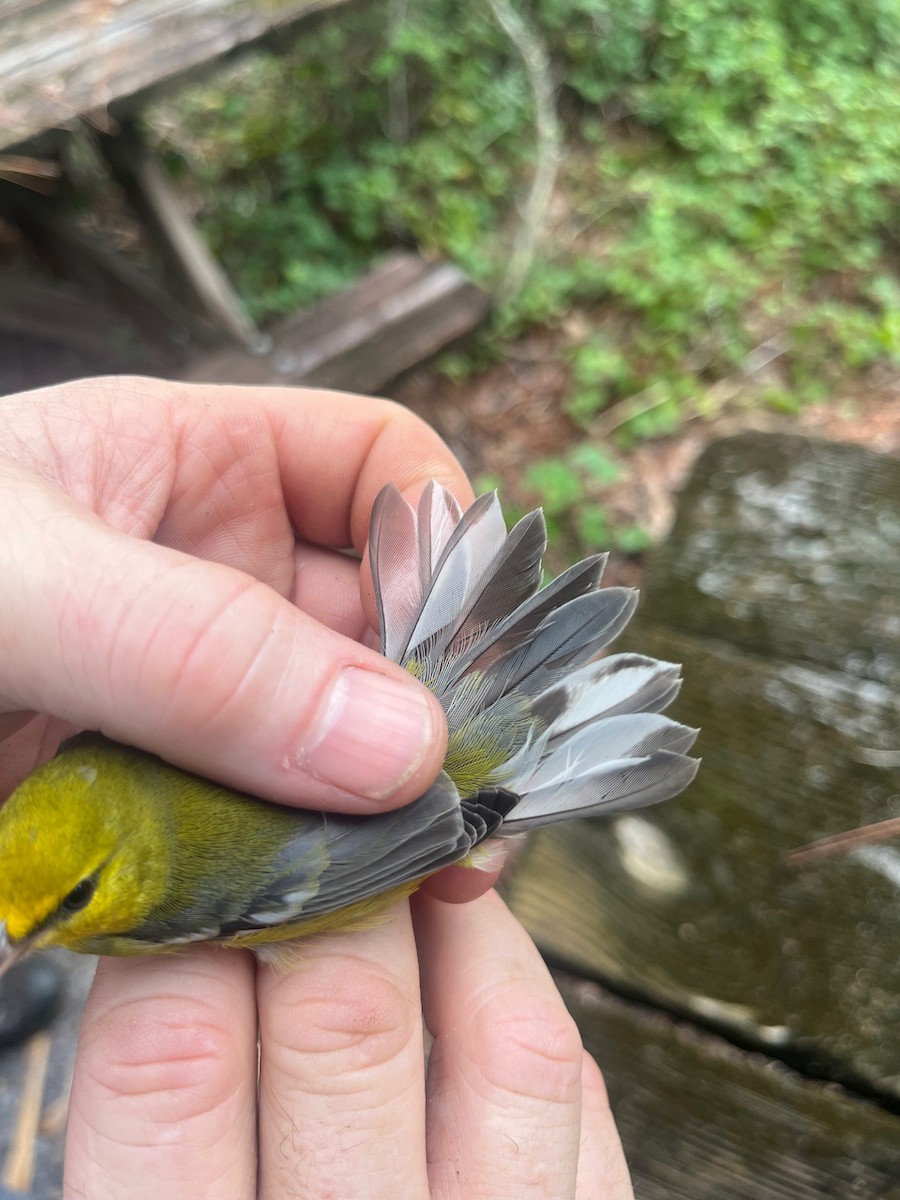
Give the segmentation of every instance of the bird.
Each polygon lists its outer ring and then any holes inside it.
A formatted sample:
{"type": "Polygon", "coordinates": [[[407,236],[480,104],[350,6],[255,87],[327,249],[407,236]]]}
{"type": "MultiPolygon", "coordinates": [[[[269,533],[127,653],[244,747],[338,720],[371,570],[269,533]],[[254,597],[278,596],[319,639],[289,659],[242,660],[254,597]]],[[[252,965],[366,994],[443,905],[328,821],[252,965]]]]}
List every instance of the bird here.
{"type": "Polygon", "coordinates": [[[605,652],[632,616],[638,597],[631,588],[600,586],[607,555],[596,553],[542,585],[548,530],[539,508],[508,529],[496,492],[481,496],[464,511],[450,492],[431,480],[414,508],[390,483],[378,493],[370,518],[369,552],[383,656],[402,666],[437,696],[446,715],[449,736],[445,761],[435,783],[406,807],[375,815],[346,815],[287,808],[188,773],[144,751],[87,730],[64,742],[55,756],[22,782],[0,811],[0,970],[46,946],[105,956],[165,953],[198,941],[250,948],[266,961],[279,962],[288,943],[322,932],[370,927],[438,870],[455,863],[477,867],[484,843],[573,817],[609,815],[671,799],[693,780],[699,761],[688,754],[698,732],[662,714],[681,687],[681,667],[636,653],[605,652]]]}

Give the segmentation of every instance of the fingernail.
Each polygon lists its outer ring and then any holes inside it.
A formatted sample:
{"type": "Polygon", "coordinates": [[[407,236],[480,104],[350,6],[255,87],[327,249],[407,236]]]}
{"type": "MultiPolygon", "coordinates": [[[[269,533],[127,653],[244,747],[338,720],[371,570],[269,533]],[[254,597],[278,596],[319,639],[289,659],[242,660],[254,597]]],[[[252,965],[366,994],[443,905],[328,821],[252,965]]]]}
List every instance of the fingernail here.
{"type": "Polygon", "coordinates": [[[434,733],[434,717],[427,697],[416,688],[390,677],[351,666],[343,670],[330,690],[311,732],[297,756],[298,761],[316,777],[347,792],[377,800],[388,796],[409,779],[421,765],[429,750],[434,733]]]}

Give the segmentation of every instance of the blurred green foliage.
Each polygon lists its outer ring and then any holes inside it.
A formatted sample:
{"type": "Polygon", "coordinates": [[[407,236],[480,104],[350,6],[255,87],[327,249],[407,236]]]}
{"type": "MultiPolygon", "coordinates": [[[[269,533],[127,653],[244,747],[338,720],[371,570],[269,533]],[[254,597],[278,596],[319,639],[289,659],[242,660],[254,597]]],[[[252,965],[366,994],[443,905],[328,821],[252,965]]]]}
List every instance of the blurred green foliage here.
{"type": "MultiPolygon", "coordinates": [[[[900,356],[900,295],[892,214],[900,197],[900,6],[893,0],[521,0],[519,8],[550,58],[566,142],[551,221],[524,289],[500,310],[469,362],[480,362],[533,323],[558,328],[571,373],[568,413],[584,429],[614,405],[624,406],[613,427],[619,441],[666,433],[686,416],[713,413],[735,397],[789,411],[828,392],[831,380],[900,356]]],[[[426,255],[448,255],[490,288],[501,280],[536,154],[533,103],[521,58],[480,0],[393,0],[339,9],[284,56],[257,56],[216,83],[195,89],[176,102],[177,144],[166,143],[174,165],[189,158],[202,223],[257,319],[310,302],[351,279],[379,252],[395,244],[416,244],[426,255]]],[[[546,495],[566,490],[559,469],[544,464],[546,495]]]]}
{"type": "Polygon", "coordinates": [[[287,55],[260,55],[213,85],[194,89],[177,100],[178,151],[188,155],[201,195],[201,219],[212,242],[258,319],[310,302],[354,277],[374,255],[390,246],[416,243],[425,253],[446,255],[488,283],[502,266],[504,246],[496,245],[496,230],[513,203],[530,155],[531,96],[521,64],[480,3],[427,0],[391,26],[385,4],[340,9],[287,55]]]}
{"type": "MultiPolygon", "coordinates": [[[[606,498],[606,492],[626,476],[626,468],[620,457],[608,453],[598,445],[588,442],[580,442],[562,449],[558,455],[539,459],[525,469],[518,491],[525,504],[517,505],[509,501],[508,490],[504,490],[504,511],[509,523],[517,520],[533,507],[539,505],[543,508],[548,531],[549,551],[545,566],[554,571],[597,551],[613,548],[627,555],[637,554],[647,548],[652,539],[641,525],[616,523],[611,516],[606,498]]],[[[504,481],[485,475],[474,482],[478,494],[502,487],[504,481]]]]}

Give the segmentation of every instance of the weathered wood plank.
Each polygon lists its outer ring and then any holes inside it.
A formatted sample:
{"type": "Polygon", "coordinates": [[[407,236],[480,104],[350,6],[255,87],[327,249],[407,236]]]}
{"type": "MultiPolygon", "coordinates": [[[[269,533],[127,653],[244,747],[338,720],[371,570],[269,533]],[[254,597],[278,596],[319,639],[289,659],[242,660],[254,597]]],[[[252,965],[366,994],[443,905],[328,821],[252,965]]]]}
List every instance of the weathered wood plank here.
{"type": "Polygon", "coordinates": [[[224,271],[210,251],[179,198],[169,183],[158,160],[146,145],[137,121],[125,120],[115,135],[100,135],[98,141],[115,179],[123,189],[131,205],[142,220],[159,252],[174,294],[192,296],[194,304],[223,335],[253,353],[267,342],[250,319],[224,271]]]}
{"type": "Polygon", "coordinates": [[[900,689],[900,470],[895,460],[859,447],[781,435],[748,434],[728,439],[702,456],[679,507],[671,535],[655,554],[645,584],[645,596],[656,620],[686,633],[722,639],[755,654],[818,665],[900,689]]]}
{"type": "MultiPolygon", "coordinates": [[[[896,816],[900,784],[900,693],[885,683],[841,669],[849,659],[891,679],[900,651],[900,622],[892,634],[887,618],[900,593],[900,523],[891,525],[892,504],[900,493],[900,463],[886,459],[856,478],[855,492],[840,487],[839,449],[791,441],[800,463],[790,466],[775,439],[753,447],[744,474],[733,442],[710,451],[683,503],[698,515],[699,529],[682,517],[676,544],[654,568],[643,614],[617,645],[685,663],[685,687],[673,713],[703,731],[697,746],[705,761],[695,784],[675,802],[615,818],[562,826],[534,835],[509,886],[513,907],[542,945],[564,962],[741,1034],[780,1053],[803,1056],[813,1071],[900,1097],[900,1028],[897,1024],[900,850],[894,843],[862,847],[797,868],[787,864],[790,851],[817,837],[896,816]],[[810,635],[814,659],[830,645],[835,657],[831,671],[801,658],[800,619],[785,599],[797,586],[797,606],[817,614],[810,635]],[[820,570],[793,574],[789,566],[801,537],[820,570]],[[804,505],[786,502],[785,479],[804,478],[804,505]],[[718,511],[732,512],[732,536],[708,531],[718,511]],[[827,539],[838,530],[848,565],[830,557],[827,539]],[[753,636],[742,649],[729,644],[729,630],[740,644],[747,611],[753,636]],[[795,646],[798,659],[765,656],[765,649],[795,646]],[[856,656],[852,656],[848,604],[857,617],[856,656]],[[737,576],[751,581],[750,594],[723,584],[737,576]],[[757,496],[752,504],[729,507],[730,494],[757,496]],[[881,504],[871,507],[874,478],[881,479],[881,504]],[[768,478],[779,503],[763,504],[768,478]],[[855,574],[866,601],[849,584],[855,574]],[[707,617],[699,623],[690,596],[707,617]],[[833,583],[846,570],[846,586],[833,583]]],[[[860,463],[859,451],[848,447],[851,464],[860,463]]]]}
{"type": "Polygon", "coordinates": [[[69,284],[25,275],[11,275],[0,279],[0,332],[51,342],[76,349],[106,364],[114,362],[119,369],[139,370],[142,357],[147,358],[146,347],[137,344],[132,327],[117,313],[69,284]]]}
{"type": "Polygon", "coordinates": [[[269,331],[272,341],[271,349],[257,357],[230,350],[208,356],[191,366],[189,379],[238,384],[306,385],[370,393],[474,329],[488,312],[490,298],[451,263],[429,263],[414,254],[394,254],[353,285],[269,331]]]}
{"type": "Polygon", "coordinates": [[[121,311],[102,304],[74,286],[16,274],[0,281],[0,395],[99,373],[138,372],[152,374],[169,374],[176,372],[182,361],[174,347],[150,346],[142,338],[135,324],[124,319],[121,311]]]}
{"type": "Polygon", "coordinates": [[[109,248],[98,239],[80,229],[62,205],[47,197],[27,194],[23,189],[0,180],[0,214],[19,227],[53,268],[64,277],[76,280],[90,297],[103,297],[136,323],[147,338],[169,346],[183,345],[187,333],[201,345],[211,345],[221,341],[221,336],[200,313],[195,313],[170,294],[147,273],[109,248]]]}
{"type": "Polygon", "coordinates": [[[900,1195],[900,1119],[838,1089],[811,1082],[760,1055],[743,1052],[717,1038],[616,999],[594,986],[559,974],[557,980],[590,1050],[602,1067],[639,1200],[850,1200],[896,1200],[900,1195]]]}
{"type": "Polygon", "coordinates": [[[168,83],[262,36],[339,5],[346,0],[264,0],[254,3],[238,0],[69,0],[0,0],[0,148],[20,143],[47,129],[64,126],[81,114],[91,114],[164,82],[168,83]]]}

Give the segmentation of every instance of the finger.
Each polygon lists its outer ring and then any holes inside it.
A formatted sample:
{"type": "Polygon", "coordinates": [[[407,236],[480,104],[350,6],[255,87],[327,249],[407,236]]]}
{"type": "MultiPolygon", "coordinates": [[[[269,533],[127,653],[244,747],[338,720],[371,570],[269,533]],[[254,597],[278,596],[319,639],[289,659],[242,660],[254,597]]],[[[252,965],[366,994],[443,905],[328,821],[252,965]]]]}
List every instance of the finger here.
{"type": "Polygon", "coordinates": [[[279,434],[278,449],[285,504],[300,538],[330,546],[351,546],[362,554],[368,534],[369,518],[374,500],[385,483],[392,481],[413,504],[431,479],[447,487],[464,504],[471,502],[472,490],[462,469],[438,434],[403,406],[384,400],[332,392],[265,389],[254,390],[279,434]]]}
{"type": "Polygon", "coordinates": [[[284,534],[277,521],[285,511],[295,534],[305,541],[331,547],[352,547],[362,556],[360,586],[367,623],[376,624],[376,608],[366,545],[371,508],[384,483],[393,482],[412,504],[432,478],[447,488],[465,505],[474,498],[466,475],[439,435],[405,407],[386,400],[323,390],[194,386],[189,393],[190,404],[173,413],[183,458],[189,455],[191,487],[181,491],[178,477],[157,537],[192,554],[228,563],[279,586],[277,566],[259,562],[253,548],[264,544],[263,531],[273,538],[284,534]],[[200,489],[193,478],[198,462],[205,465],[204,483],[215,500],[198,504],[200,489]],[[260,482],[275,477],[277,488],[260,494],[260,482]],[[223,448],[221,426],[226,422],[233,440],[223,448]],[[242,469],[235,481],[232,461],[240,461],[242,469]],[[222,480],[228,479],[228,491],[222,495],[222,480]],[[255,415],[248,426],[248,409],[255,415]]]}
{"type": "Polygon", "coordinates": [[[634,1194],[620,1138],[610,1108],[604,1081],[596,1062],[585,1052],[582,1065],[582,1119],[581,1142],[577,1173],[576,1200],[634,1200],[634,1194]]]}
{"type": "Polygon", "coordinates": [[[404,901],[387,923],[369,932],[324,937],[294,948],[298,958],[288,971],[261,967],[258,982],[261,1052],[260,1097],[260,1200],[270,1200],[289,1195],[297,1200],[365,1196],[367,1200],[420,1200],[426,1193],[424,1089],[424,1056],[416,953],[408,906],[404,901]]]}
{"type": "Polygon", "coordinates": [[[533,1196],[574,1197],[581,1128],[580,1098],[582,1049],[579,1034],[532,942],[493,892],[467,905],[445,905],[426,896],[416,897],[415,915],[426,1023],[433,1036],[427,1083],[429,1179],[434,1200],[489,1196],[496,1200],[533,1196]]]}
{"type": "Polygon", "coordinates": [[[319,625],[272,589],[238,571],[116,533],[44,481],[7,467],[0,478],[0,507],[11,515],[0,528],[0,565],[6,562],[9,587],[0,621],[0,687],[7,709],[34,709],[154,751],[176,764],[261,796],[310,806],[358,811],[389,807],[421,795],[438,772],[445,752],[445,721],[437,699],[403,670],[371,650],[319,625]]]}
{"type": "Polygon", "coordinates": [[[62,740],[73,732],[71,727],[49,718],[25,714],[18,714],[24,718],[19,728],[5,737],[0,745],[0,806],[19,783],[52,755],[62,740]]]}
{"type": "Polygon", "coordinates": [[[499,840],[495,840],[475,849],[476,861],[474,866],[451,866],[428,878],[422,886],[421,890],[435,899],[449,903],[467,903],[488,892],[496,883],[506,862],[508,847],[499,840]]]}
{"type": "MultiPolygon", "coordinates": [[[[78,537],[58,537],[48,549],[31,545],[35,514],[27,511],[17,544],[0,546],[0,566],[29,566],[16,610],[0,626],[0,651],[18,640],[24,612],[32,635],[0,672],[0,708],[42,708],[72,723],[93,727],[161,754],[177,764],[271,799],[350,811],[389,807],[412,799],[430,785],[444,756],[445,722],[438,703],[397,670],[358,646],[352,649],[283,611],[247,577],[263,580],[282,596],[290,591],[294,532],[314,543],[362,548],[371,504],[381,485],[392,479],[414,497],[432,475],[466,499],[469,490],[458,465],[435,433],[401,406],[384,401],[305,389],[229,388],[119,378],[83,381],[13,398],[0,415],[4,457],[78,501],[68,510],[46,503],[37,518],[78,537]],[[112,526],[132,536],[157,538],[193,555],[222,559],[237,573],[212,575],[181,557],[135,553],[133,545],[86,536],[86,517],[79,505],[95,510],[112,526]],[[60,558],[40,589],[34,567],[46,553],[60,558]],[[45,677],[30,678],[37,653],[45,677]],[[12,696],[4,696],[10,673],[12,696]]],[[[16,504],[27,491],[21,473],[8,487],[16,504]]]]}
{"type": "Polygon", "coordinates": [[[370,629],[361,605],[359,583],[359,561],[346,555],[306,544],[299,544],[294,551],[294,575],[288,599],[314,620],[330,629],[361,643],[370,629]]]}
{"type": "Polygon", "coordinates": [[[195,1200],[199,1195],[241,1200],[254,1195],[256,1172],[255,1118],[257,1065],[254,966],[250,955],[200,948],[178,956],[132,960],[102,960],[83,1018],[68,1120],[64,1197],[98,1200],[159,1200],[195,1200]]]}
{"type": "Polygon", "coordinates": [[[315,389],[219,386],[134,377],[112,377],[80,380],[5,399],[0,418],[2,455],[38,473],[121,531],[158,540],[190,554],[225,563],[285,590],[284,549],[288,536],[326,546],[364,548],[373,499],[384,484],[391,481],[414,500],[431,477],[449,488],[463,504],[471,499],[471,489],[457,461],[435,431],[403,406],[381,399],[315,389]]]}

